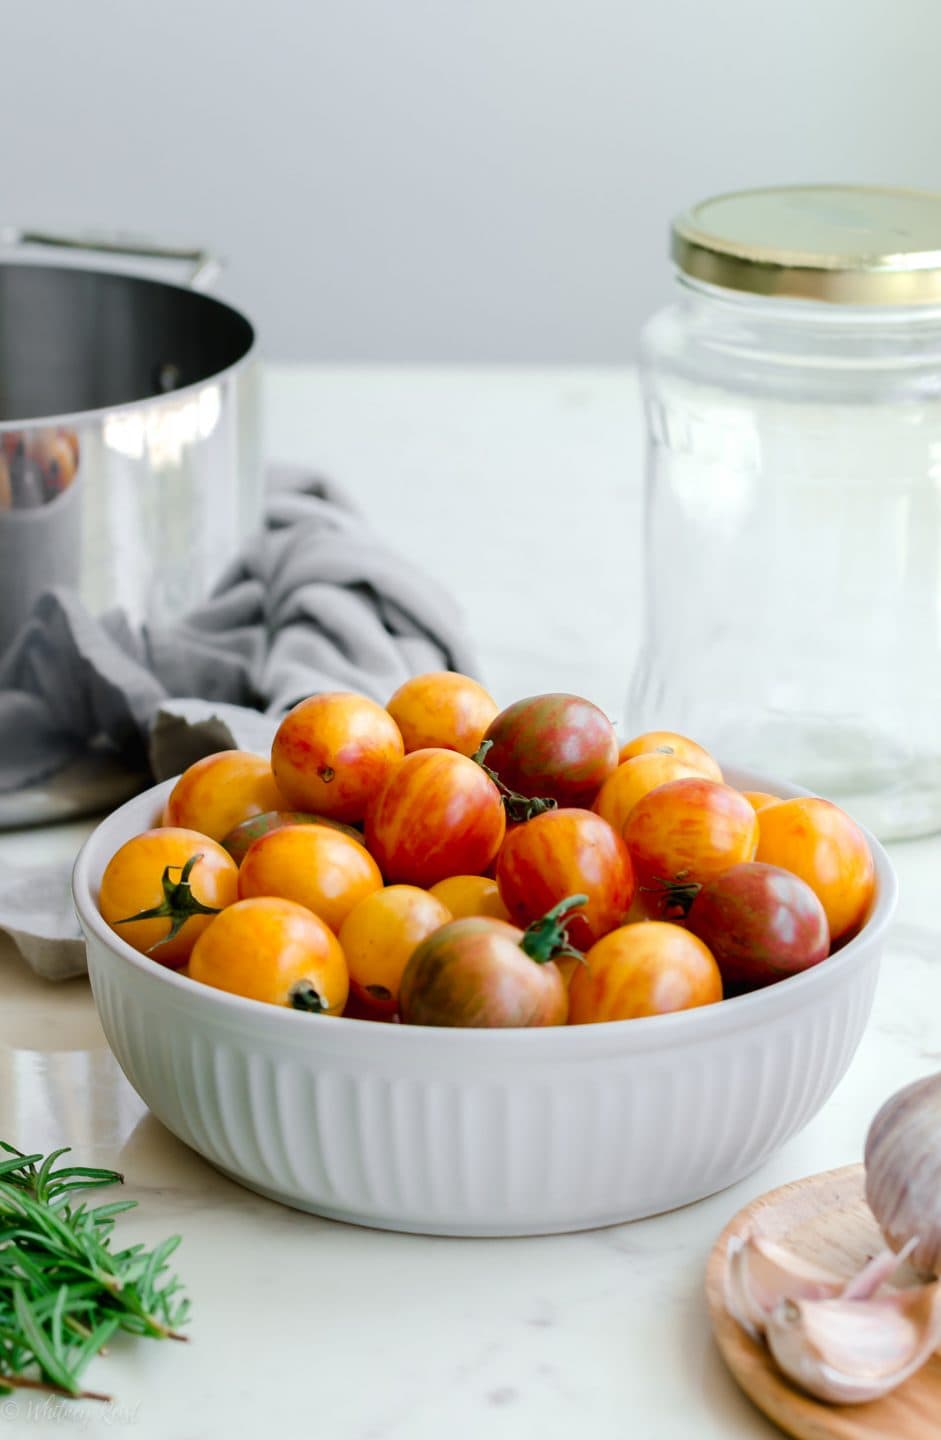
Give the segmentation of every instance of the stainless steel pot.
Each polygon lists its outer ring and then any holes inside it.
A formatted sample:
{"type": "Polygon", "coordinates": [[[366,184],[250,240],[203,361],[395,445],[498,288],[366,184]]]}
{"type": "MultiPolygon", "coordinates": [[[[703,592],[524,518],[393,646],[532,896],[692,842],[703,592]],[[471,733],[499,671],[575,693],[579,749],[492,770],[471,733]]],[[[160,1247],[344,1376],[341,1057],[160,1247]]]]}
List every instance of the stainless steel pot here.
{"type": "Polygon", "coordinates": [[[145,260],[182,260],[192,269],[187,286],[135,274],[61,264],[0,260],[0,657],[42,593],[51,585],[76,586],[94,613],[120,604],[134,622],[171,620],[202,599],[257,519],[262,495],[254,327],[237,310],[198,291],[214,266],[204,253],[20,233],[19,240],[145,260]]]}

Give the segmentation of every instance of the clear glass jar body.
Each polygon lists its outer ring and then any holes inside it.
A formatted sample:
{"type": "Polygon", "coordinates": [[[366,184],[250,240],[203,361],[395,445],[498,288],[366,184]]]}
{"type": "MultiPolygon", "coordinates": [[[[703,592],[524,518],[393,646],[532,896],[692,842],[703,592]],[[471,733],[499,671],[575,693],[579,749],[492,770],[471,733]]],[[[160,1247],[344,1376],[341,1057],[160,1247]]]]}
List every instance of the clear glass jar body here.
{"type": "Polygon", "coordinates": [[[653,318],[644,332],[641,369],[648,430],[645,636],[628,699],[628,729],[666,728],[687,732],[728,760],[796,781],[839,802],[886,839],[941,830],[941,308],[840,306],[742,295],[683,279],[676,302],[653,318]]]}

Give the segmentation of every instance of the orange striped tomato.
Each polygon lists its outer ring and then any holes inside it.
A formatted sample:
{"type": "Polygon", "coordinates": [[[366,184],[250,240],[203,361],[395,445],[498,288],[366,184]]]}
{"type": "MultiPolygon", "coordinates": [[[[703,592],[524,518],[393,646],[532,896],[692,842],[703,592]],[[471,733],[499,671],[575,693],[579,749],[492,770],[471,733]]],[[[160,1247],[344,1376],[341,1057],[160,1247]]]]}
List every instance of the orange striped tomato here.
{"type": "Polygon", "coordinates": [[[677,779],[651,791],[639,801],[630,814],[624,833],[635,871],[655,914],[662,912],[656,903],[658,890],[668,899],[667,887],[674,885],[699,885],[737,863],[754,860],[758,841],[758,816],[744,796],[732,787],[702,778],[677,779]]]}
{"type": "Polygon", "coordinates": [[[404,883],[427,888],[452,875],[483,873],[497,854],[505,833],[505,817],[502,799],[496,785],[474,761],[452,751],[433,747],[410,753],[394,768],[382,792],[369,804],[364,823],[365,842],[389,883],[404,883]]]}
{"type": "Polygon", "coordinates": [[[583,966],[576,966],[569,985],[569,1023],[578,1024],[630,1019],[667,1013],[717,1002],[723,998],[722,980],[717,963],[705,944],[680,926],[663,922],[649,921],[622,927],[609,933],[589,950],[583,966]]]}
{"type": "Polygon", "coordinates": [[[524,927],[541,916],[568,895],[585,894],[588,902],[567,916],[567,929],[573,945],[582,950],[622,922],[630,908],[636,888],[626,844],[604,819],[588,810],[564,808],[547,812],[513,828],[503,845],[497,864],[497,883],[514,923],[524,927]]]}
{"type": "Polygon", "coordinates": [[[347,822],[360,822],[370,799],[379,791],[397,761],[404,755],[404,742],[396,724],[384,708],[364,696],[343,692],[324,692],[300,702],[283,718],[273,742],[271,762],[275,777],[287,803],[266,807],[270,809],[297,809],[347,822]]]}

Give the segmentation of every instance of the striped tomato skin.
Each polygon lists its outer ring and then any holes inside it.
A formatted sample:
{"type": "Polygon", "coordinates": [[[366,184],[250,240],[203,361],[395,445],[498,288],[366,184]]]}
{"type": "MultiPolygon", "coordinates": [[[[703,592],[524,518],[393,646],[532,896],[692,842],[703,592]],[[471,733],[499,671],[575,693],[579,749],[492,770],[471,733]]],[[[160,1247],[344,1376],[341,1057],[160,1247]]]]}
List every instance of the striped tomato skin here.
{"type": "Polygon", "coordinates": [[[483,737],[490,744],[484,761],[509,789],[529,797],[539,796],[555,800],[559,806],[590,807],[602,784],[618,764],[618,747],[614,728],[605,714],[592,703],[580,697],[560,692],[521,699],[497,714],[483,737]]]}
{"type": "Polygon", "coordinates": [[[501,850],[495,875],[501,896],[514,922],[525,927],[567,896],[581,893],[589,897],[586,904],[569,915],[567,925],[571,944],[582,950],[622,923],[630,909],[635,893],[634,875],[626,844],[606,820],[590,811],[574,808],[547,812],[513,828],[501,850]]]}
{"type": "Polygon", "coordinates": [[[418,885],[425,889],[452,875],[481,875],[495,858],[503,841],[506,823],[503,802],[496,785],[479,765],[469,758],[447,749],[430,748],[413,751],[394,767],[384,787],[368,806],[364,824],[365,843],[381,868],[387,883],[418,885]]]}

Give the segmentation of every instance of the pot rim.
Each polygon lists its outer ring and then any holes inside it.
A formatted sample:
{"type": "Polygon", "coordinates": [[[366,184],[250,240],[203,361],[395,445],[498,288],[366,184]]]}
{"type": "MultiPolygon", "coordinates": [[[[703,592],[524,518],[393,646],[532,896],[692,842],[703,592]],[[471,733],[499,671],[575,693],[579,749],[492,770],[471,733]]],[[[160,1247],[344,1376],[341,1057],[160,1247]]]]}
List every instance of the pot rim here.
{"type": "Polygon", "coordinates": [[[0,435],[10,431],[27,431],[58,426],[80,429],[91,425],[103,423],[105,419],[130,413],[140,409],[174,404],[197,395],[209,385],[223,383],[256,360],[258,353],[258,333],[254,324],[240,309],[216,296],[183,284],[118,269],[111,270],[81,265],[58,265],[35,261],[0,259],[0,272],[11,269],[53,270],[60,273],[71,271],[102,278],[114,278],[193,296],[218,310],[227,312],[245,325],[250,334],[249,345],[242,355],[228,366],[192,383],[164,393],[91,409],[53,413],[28,419],[0,420],[0,435]]]}

